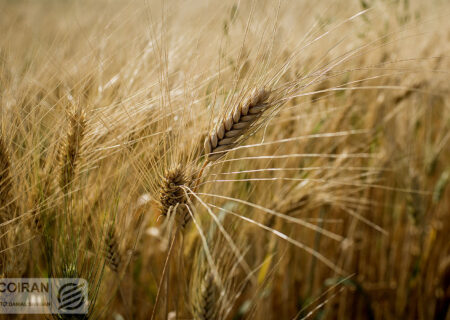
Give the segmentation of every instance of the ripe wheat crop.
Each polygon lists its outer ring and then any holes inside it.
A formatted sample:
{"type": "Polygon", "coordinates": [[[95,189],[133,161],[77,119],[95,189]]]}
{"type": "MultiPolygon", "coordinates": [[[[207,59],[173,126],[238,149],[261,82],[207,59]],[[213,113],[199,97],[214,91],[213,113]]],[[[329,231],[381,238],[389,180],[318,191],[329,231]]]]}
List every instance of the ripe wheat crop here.
{"type": "Polygon", "coordinates": [[[350,319],[450,319],[450,146],[450,41],[450,7],[446,1],[365,1],[262,1],[44,0],[0,0],[0,268],[1,278],[84,278],[89,285],[87,313],[72,315],[60,313],[41,315],[0,313],[0,319],[350,319]]]}

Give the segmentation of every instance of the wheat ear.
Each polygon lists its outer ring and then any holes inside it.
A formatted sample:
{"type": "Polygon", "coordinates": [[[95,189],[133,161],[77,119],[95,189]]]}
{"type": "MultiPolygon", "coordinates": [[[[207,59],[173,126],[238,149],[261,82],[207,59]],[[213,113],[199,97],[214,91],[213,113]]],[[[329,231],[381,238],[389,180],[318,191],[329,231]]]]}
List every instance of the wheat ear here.
{"type": "Polygon", "coordinates": [[[69,120],[70,124],[66,139],[63,143],[60,149],[60,162],[61,168],[59,186],[65,191],[67,191],[74,179],[81,152],[82,143],[86,132],[86,115],[83,110],[79,109],[78,110],[70,113],[69,116],[69,120]]]}
{"type": "Polygon", "coordinates": [[[113,226],[110,226],[107,231],[105,242],[105,256],[106,262],[110,269],[114,272],[118,273],[121,266],[122,258],[115,230],[113,226]]]}
{"type": "Polygon", "coordinates": [[[216,316],[215,307],[215,298],[216,286],[214,282],[214,278],[211,274],[207,274],[202,284],[200,300],[197,317],[200,320],[209,320],[216,319],[215,314],[216,316]]]}
{"type": "Polygon", "coordinates": [[[175,220],[180,227],[184,228],[189,221],[190,217],[187,207],[188,200],[183,187],[186,186],[191,187],[193,180],[190,174],[188,174],[184,166],[179,164],[171,169],[167,170],[161,179],[159,197],[159,205],[161,213],[165,216],[170,213],[175,214],[175,220]]]}
{"type": "Polygon", "coordinates": [[[231,112],[219,122],[217,126],[212,131],[205,140],[204,145],[208,161],[214,161],[225,155],[227,151],[235,147],[249,129],[260,119],[262,115],[271,105],[269,102],[270,91],[265,88],[255,89],[252,92],[250,96],[241,103],[231,110],[231,112]]]}

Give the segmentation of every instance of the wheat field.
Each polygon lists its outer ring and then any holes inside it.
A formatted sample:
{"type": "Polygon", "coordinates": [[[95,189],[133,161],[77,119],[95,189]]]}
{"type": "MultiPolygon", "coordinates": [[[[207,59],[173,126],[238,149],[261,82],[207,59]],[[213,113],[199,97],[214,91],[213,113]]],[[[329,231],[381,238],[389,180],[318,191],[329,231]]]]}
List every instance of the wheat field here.
{"type": "Polygon", "coordinates": [[[84,278],[89,284],[87,313],[81,314],[7,314],[0,308],[0,319],[295,319],[450,319],[450,2],[442,0],[337,0],[333,1],[279,0],[177,0],[0,0],[0,278],[84,278]]]}

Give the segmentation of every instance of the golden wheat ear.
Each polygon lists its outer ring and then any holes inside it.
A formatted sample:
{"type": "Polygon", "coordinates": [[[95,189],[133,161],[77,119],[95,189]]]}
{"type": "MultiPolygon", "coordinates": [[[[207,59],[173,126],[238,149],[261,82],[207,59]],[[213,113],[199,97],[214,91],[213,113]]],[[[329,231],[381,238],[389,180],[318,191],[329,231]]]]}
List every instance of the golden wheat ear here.
{"type": "Polygon", "coordinates": [[[210,274],[207,274],[202,284],[201,293],[201,298],[199,311],[199,315],[200,319],[205,320],[209,320],[216,319],[217,313],[216,307],[217,291],[217,287],[214,281],[214,277],[210,274]]]}
{"type": "Polygon", "coordinates": [[[122,261],[123,261],[121,252],[119,246],[117,235],[115,230],[113,226],[110,226],[107,231],[105,242],[105,255],[106,263],[111,270],[117,274],[120,270],[122,265],[122,261]]]}
{"type": "Polygon", "coordinates": [[[80,108],[69,113],[69,128],[65,139],[61,146],[59,154],[60,167],[61,169],[59,182],[61,189],[65,192],[67,192],[75,177],[78,164],[80,160],[82,144],[86,131],[86,113],[80,108]]]}
{"type": "Polygon", "coordinates": [[[213,129],[205,140],[204,145],[208,161],[214,161],[226,154],[226,152],[238,145],[238,143],[255,123],[260,119],[264,112],[272,106],[270,102],[269,103],[270,92],[271,91],[264,87],[262,88],[253,90],[250,96],[241,103],[232,109],[230,113],[221,120],[219,122],[215,129],[213,129]]]}
{"type": "Polygon", "coordinates": [[[184,228],[190,220],[190,216],[187,208],[189,200],[183,187],[192,187],[193,181],[191,174],[187,172],[186,168],[180,164],[179,164],[173,168],[166,171],[162,178],[160,183],[159,200],[158,202],[161,214],[165,216],[170,213],[175,215],[175,220],[180,227],[184,228]]]}

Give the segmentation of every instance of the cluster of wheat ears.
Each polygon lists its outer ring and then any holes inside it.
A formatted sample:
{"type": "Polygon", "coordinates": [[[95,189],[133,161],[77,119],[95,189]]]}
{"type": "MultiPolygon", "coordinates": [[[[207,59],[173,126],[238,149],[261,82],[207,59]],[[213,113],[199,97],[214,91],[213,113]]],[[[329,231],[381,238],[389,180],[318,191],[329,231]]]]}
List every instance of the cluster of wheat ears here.
{"type": "MultiPolygon", "coordinates": [[[[52,314],[58,319],[449,319],[450,285],[450,107],[449,66],[450,8],[445,1],[204,1],[25,1],[0,0],[0,275],[5,278],[85,278],[89,284],[89,313],[78,315],[52,314]]],[[[32,319],[51,315],[0,315],[6,319],[32,319]]]]}

